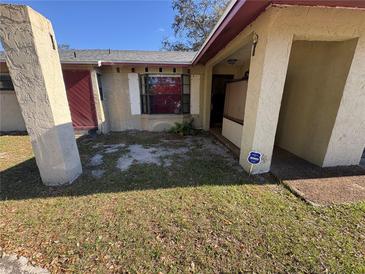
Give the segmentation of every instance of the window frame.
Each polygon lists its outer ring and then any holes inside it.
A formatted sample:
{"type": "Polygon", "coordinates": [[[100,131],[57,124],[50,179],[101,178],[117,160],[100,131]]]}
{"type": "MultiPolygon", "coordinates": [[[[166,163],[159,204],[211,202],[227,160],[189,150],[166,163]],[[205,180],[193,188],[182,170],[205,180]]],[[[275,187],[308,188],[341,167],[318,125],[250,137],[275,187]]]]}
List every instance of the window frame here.
{"type": "MultiPolygon", "coordinates": [[[[145,73],[139,74],[140,92],[140,96],[141,114],[144,115],[186,115],[190,114],[191,106],[190,107],[191,87],[191,83],[190,74],[162,73],[164,74],[152,73],[145,73]],[[151,113],[150,96],[154,96],[147,87],[146,79],[153,76],[158,77],[180,77],[180,87],[181,93],[179,94],[181,99],[181,104],[179,113],[151,113]],[[188,79],[187,84],[184,82],[184,78],[188,79]],[[184,89],[186,85],[188,92],[183,93],[185,89],[186,92],[186,88],[184,89]],[[188,109],[184,112],[184,106],[188,109]]],[[[173,94],[169,93],[163,95],[178,95],[175,93],[173,94]]]]}
{"type": "Polygon", "coordinates": [[[10,88],[2,88],[4,87],[0,86],[0,91],[15,91],[15,90],[11,77],[9,73],[2,73],[4,72],[0,73],[0,82],[4,81],[2,79],[2,77],[7,76],[5,77],[9,77],[9,80],[4,80],[7,81],[9,82],[10,79],[10,88]]]}

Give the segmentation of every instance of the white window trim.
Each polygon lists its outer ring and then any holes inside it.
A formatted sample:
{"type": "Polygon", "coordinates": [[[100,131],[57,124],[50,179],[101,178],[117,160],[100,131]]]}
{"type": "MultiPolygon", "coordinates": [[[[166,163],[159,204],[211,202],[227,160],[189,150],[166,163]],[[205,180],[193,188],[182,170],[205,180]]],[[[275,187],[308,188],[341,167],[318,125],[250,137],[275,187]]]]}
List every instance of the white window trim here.
{"type": "Polygon", "coordinates": [[[141,105],[140,90],[140,86],[139,77],[138,73],[128,73],[129,94],[131,113],[133,115],[140,115],[141,113],[141,105]]]}

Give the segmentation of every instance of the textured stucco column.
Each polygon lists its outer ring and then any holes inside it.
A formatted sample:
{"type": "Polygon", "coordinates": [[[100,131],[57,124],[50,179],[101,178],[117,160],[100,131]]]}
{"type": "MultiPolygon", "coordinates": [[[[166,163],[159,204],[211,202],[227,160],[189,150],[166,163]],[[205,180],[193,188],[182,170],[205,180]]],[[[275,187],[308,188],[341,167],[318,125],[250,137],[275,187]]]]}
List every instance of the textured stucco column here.
{"type": "Polygon", "coordinates": [[[212,78],[212,66],[210,65],[206,65],[204,72],[204,86],[203,107],[203,129],[205,130],[209,130],[210,126],[210,122],[211,104],[211,98],[212,78]]]}
{"type": "Polygon", "coordinates": [[[82,169],[78,150],[75,139],[61,68],[55,37],[51,23],[45,18],[27,6],[7,5],[0,5],[0,36],[6,55],[6,60],[15,89],[16,94],[31,141],[36,160],[43,183],[52,186],[71,183],[82,173],[82,169]]]}
{"type": "Polygon", "coordinates": [[[343,93],[339,108],[326,153],[323,164],[324,167],[346,165],[355,165],[359,164],[365,145],[365,35],[358,40],[358,41],[343,93]]]}
{"type": "Polygon", "coordinates": [[[258,41],[254,56],[251,57],[250,72],[245,110],[245,120],[242,133],[242,139],[240,155],[240,163],[246,171],[250,171],[251,165],[247,162],[247,157],[250,151],[258,151],[263,155],[261,163],[253,166],[251,170],[253,174],[268,172],[270,169],[272,155],[282,96],[290,53],[292,41],[292,36],[277,29],[268,27],[258,34],[258,41]]]}

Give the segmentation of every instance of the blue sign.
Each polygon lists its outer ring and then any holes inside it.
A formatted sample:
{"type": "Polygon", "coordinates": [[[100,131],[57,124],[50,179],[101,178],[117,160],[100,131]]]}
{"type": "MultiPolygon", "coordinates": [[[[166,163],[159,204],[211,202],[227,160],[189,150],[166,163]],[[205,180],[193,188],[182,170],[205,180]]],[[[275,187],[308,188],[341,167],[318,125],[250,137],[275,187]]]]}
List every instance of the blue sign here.
{"type": "Polygon", "coordinates": [[[262,157],[261,153],[253,151],[252,150],[249,154],[247,159],[249,163],[254,164],[259,164],[261,161],[261,157],[262,157]]]}

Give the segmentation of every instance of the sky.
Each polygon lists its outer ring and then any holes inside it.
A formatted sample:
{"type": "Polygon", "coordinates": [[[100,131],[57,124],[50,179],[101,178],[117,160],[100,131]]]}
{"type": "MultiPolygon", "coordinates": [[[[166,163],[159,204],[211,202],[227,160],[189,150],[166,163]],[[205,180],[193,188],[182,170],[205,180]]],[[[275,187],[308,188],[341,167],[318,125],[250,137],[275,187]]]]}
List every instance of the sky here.
{"type": "Polygon", "coordinates": [[[161,42],[164,37],[173,37],[173,32],[171,28],[174,17],[174,11],[172,10],[171,1],[166,0],[154,1],[123,1],[118,1],[1,1],[8,3],[24,4],[28,5],[49,19],[52,23],[58,44],[68,44],[71,48],[78,49],[114,49],[137,50],[161,50],[161,42]]]}

